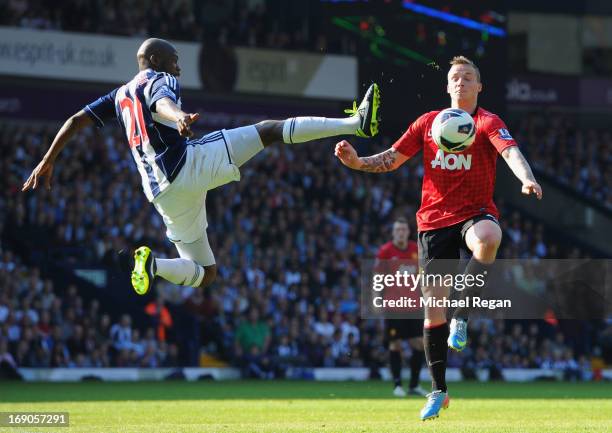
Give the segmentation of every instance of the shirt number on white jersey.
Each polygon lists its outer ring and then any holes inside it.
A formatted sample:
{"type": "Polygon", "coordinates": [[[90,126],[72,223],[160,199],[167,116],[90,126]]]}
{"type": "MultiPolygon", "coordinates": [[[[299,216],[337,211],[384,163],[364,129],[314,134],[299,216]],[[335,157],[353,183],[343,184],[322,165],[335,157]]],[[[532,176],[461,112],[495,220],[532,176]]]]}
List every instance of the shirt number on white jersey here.
{"type": "Polygon", "coordinates": [[[149,140],[142,110],[142,106],[137,96],[134,101],[128,97],[126,97],[120,100],[120,106],[126,129],[127,138],[131,149],[144,143],[148,143],[149,140]],[[129,117],[129,123],[123,114],[126,109],[129,117]]]}

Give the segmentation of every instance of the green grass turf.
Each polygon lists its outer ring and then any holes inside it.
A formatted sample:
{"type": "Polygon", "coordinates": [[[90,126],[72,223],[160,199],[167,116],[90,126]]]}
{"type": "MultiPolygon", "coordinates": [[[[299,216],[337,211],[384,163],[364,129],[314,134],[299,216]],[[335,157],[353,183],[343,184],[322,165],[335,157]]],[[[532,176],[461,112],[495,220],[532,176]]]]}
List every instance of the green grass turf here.
{"type": "Polygon", "coordinates": [[[423,423],[417,417],[425,399],[415,397],[402,399],[392,398],[390,384],[382,382],[311,382],[289,381],[278,382],[234,381],[220,382],[204,382],[86,383],[0,383],[0,411],[66,411],[70,413],[71,428],[0,428],[0,432],[67,432],[107,433],[120,432],[140,433],[243,432],[434,432],[438,433],[515,432],[572,432],[612,432],[612,386],[608,383],[589,384],[549,383],[513,384],[505,383],[453,383],[450,388],[451,400],[450,408],[444,411],[439,419],[423,423]]]}

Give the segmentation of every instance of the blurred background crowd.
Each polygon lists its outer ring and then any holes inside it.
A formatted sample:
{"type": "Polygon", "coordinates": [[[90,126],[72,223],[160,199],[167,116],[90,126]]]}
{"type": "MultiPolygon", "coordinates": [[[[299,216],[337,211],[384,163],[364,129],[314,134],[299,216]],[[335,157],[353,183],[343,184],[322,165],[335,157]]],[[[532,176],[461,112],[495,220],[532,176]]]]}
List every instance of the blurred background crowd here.
{"type": "MultiPolygon", "coordinates": [[[[0,0],[0,25],[29,28],[141,37],[155,36],[182,41],[213,41],[222,45],[354,54],[359,50],[354,37],[333,31],[328,21],[319,19],[325,7],[325,1],[239,0],[224,1],[216,0],[195,1],[191,0],[132,0],[128,2],[91,0],[0,0]]],[[[543,175],[550,177],[583,197],[589,198],[608,208],[612,208],[612,196],[609,185],[612,176],[611,133],[590,128],[580,128],[572,115],[549,115],[539,112],[524,116],[512,126],[532,165],[543,175]]],[[[410,36],[422,50],[449,49],[454,39],[445,33],[442,25],[415,23],[410,36]]],[[[591,63],[597,59],[606,62],[602,57],[585,50],[584,56],[592,73],[603,76],[609,72],[603,67],[596,68],[591,63]]],[[[377,20],[373,18],[360,24],[366,32],[377,26],[377,20]]],[[[462,50],[471,49],[472,40],[465,38],[460,45],[462,50]]],[[[525,67],[513,62],[511,66],[516,69],[525,67]]],[[[487,83],[495,77],[485,77],[487,83]]]]}
{"type": "MultiPolygon", "coordinates": [[[[207,290],[177,287],[159,280],[152,295],[137,299],[117,262],[117,252],[147,243],[161,257],[176,257],[176,251],[166,238],[162,220],[144,196],[130,151],[119,128],[85,130],[62,151],[50,189],[21,194],[21,185],[46,151],[57,129],[56,117],[35,110],[47,102],[36,99],[39,89],[58,95],[69,86],[73,92],[63,103],[110,86],[107,82],[86,82],[76,92],[70,75],[53,75],[56,64],[27,62],[27,55],[46,55],[47,44],[25,43],[18,34],[12,44],[0,42],[0,55],[7,61],[24,60],[21,72],[3,71],[3,93],[23,92],[0,97],[0,147],[0,368],[31,367],[165,367],[227,364],[241,368],[246,377],[268,378],[298,375],[301,367],[367,367],[374,377],[388,363],[383,321],[360,318],[360,260],[373,258],[381,245],[391,239],[391,226],[395,217],[409,218],[414,240],[423,168],[419,156],[391,174],[366,174],[347,170],[333,158],[333,140],[268,149],[242,169],[242,181],[208,193],[208,236],[219,266],[218,280],[207,290]],[[27,98],[35,94],[36,108],[27,98]]],[[[445,64],[454,54],[466,54],[480,65],[484,81],[483,104],[502,114],[538,177],[558,189],[578,216],[562,224],[519,209],[498,197],[503,235],[499,257],[530,259],[604,257],[591,224],[609,220],[612,209],[612,137],[608,126],[611,90],[604,90],[612,71],[612,43],[606,2],[564,2],[541,9],[529,2],[420,2],[433,8],[434,14],[411,10],[412,1],[359,2],[266,0],[0,0],[0,26],[145,38],[151,36],[198,43],[204,48],[237,46],[283,50],[268,67],[290,64],[293,51],[354,55],[359,84],[374,80],[383,85],[384,135],[370,142],[354,140],[362,155],[387,149],[417,113],[447,102],[444,90],[445,64]],[[558,57],[552,45],[565,49],[569,55],[558,57]],[[507,86],[510,76],[517,84],[516,95],[507,86]],[[585,99],[578,93],[595,89],[585,99]]],[[[477,369],[488,369],[491,379],[499,378],[501,368],[541,368],[559,370],[567,380],[600,379],[603,366],[612,364],[612,316],[606,320],[561,320],[552,315],[544,320],[504,320],[483,317],[470,324],[470,345],[462,354],[450,353],[449,363],[471,378],[477,369]]],[[[184,89],[185,104],[194,95],[220,122],[259,116],[275,104],[330,107],[339,100],[316,101],[300,87],[280,96],[262,88],[246,95],[229,87],[214,88],[203,79],[202,88],[184,89]]],[[[538,290],[544,283],[527,274],[512,274],[517,289],[538,290]]],[[[204,79],[225,56],[204,56],[204,79]]],[[[199,123],[207,128],[206,114],[199,123]]]]}
{"type": "Polygon", "coordinates": [[[592,128],[587,129],[578,127],[572,119],[566,115],[554,115],[538,113],[532,113],[517,122],[513,130],[517,140],[522,145],[531,165],[541,174],[551,178],[575,193],[593,200],[612,210],[612,192],[610,188],[612,181],[612,134],[609,129],[599,130],[592,128]]]}
{"type": "Polygon", "coordinates": [[[187,0],[173,1],[165,0],[95,1],[79,0],[8,0],[0,2],[0,25],[29,28],[144,37],[151,35],[158,37],[182,41],[212,40],[224,45],[228,44],[279,49],[328,50],[335,52],[354,52],[355,48],[347,39],[332,39],[331,43],[325,35],[320,32],[316,21],[310,18],[319,13],[322,7],[318,1],[287,2],[280,0],[209,0],[197,1],[187,0]]]}
{"type": "MultiPolygon", "coordinates": [[[[414,233],[414,215],[418,206],[422,168],[418,157],[392,174],[374,175],[350,171],[339,164],[332,155],[334,141],[270,148],[242,168],[242,180],[211,192],[207,201],[210,239],[219,267],[218,281],[207,290],[178,287],[159,281],[154,295],[139,304],[140,311],[120,310],[109,297],[98,299],[97,292],[53,279],[50,267],[106,267],[111,277],[111,288],[130,294],[128,279],[116,268],[117,250],[147,243],[161,256],[176,257],[173,246],[166,240],[162,221],[141,192],[140,180],[118,127],[85,131],[66,147],[57,164],[51,190],[40,189],[24,195],[19,188],[51,142],[55,130],[51,126],[5,125],[0,126],[1,171],[0,198],[0,359],[21,366],[128,366],[149,367],[198,365],[203,354],[242,368],[247,377],[285,377],[289,367],[346,366],[369,367],[374,374],[387,363],[382,320],[360,320],[360,259],[373,258],[378,247],[390,239],[391,225],[396,216],[410,217],[414,233]]],[[[450,365],[466,369],[516,367],[561,369],[574,379],[592,379],[592,367],[611,355],[612,323],[552,320],[544,321],[508,321],[484,319],[475,325],[469,352],[451,356],[450,365]]],[[[527,258],[589,257],[590,253],[554,235],[543,222],[531,219],[501,202],[503,237],[500,257],[527,258]]],[[[554,140],[576,143],[576,154],[591,157],[591,144],[585,139],[550,134],[542,147],[554,140]]],[[[358,142],[363,153],[390,146],[392,137],[380,137],[375,144],[358,142]]],[[[538,124],[536,116],[515,134],[529,142],[538,124]]],[[[598,137],[600,147],[610,146],[606,133],[575,131],[575,136],[598,137]]],[[[538,148],[528,149],[538,164],[555,164],[556,158],[536,158],[538,148]]],[[[576,178],[569,165],[567,179],[576,178]]]]}

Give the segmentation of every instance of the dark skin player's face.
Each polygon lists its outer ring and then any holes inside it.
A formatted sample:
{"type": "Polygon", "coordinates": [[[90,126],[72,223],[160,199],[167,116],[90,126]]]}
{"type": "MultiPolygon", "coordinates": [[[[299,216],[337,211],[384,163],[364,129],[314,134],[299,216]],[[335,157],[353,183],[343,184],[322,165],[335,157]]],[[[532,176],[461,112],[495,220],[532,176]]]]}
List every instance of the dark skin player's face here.
{"type": "Polygon", "coordinates": [[[167,68],[168,68],[167,72],[175,76],[180,76],[181,69],[180,68],[178,64],[178,55],[175,51],[170,57],[168,60],[167,64],[167,68]]]}
{"type": "Polygon", "coordinates": [[[176,51],[166,56],[163,56],[160,60],[159,65],[156,69],[162,72],[166,72],[176,77],[180,76],[181,69],[178,64],[178,55],[176,51]]]}

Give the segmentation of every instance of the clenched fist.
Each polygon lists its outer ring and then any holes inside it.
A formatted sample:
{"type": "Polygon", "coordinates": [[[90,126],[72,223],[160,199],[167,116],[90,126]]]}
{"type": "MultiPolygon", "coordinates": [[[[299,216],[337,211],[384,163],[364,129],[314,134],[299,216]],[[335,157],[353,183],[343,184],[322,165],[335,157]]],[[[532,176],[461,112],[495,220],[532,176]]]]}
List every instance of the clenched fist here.
{"type": "Polygon", "coordinates": [[[342,141],[336,144],[335,151],[335,156],[339,158],[342,163],[346,166],[353,169],[357,168],[359,164],[359,158],[356,151],[350,143],[346,140],[342,140],[342,141]]]}

